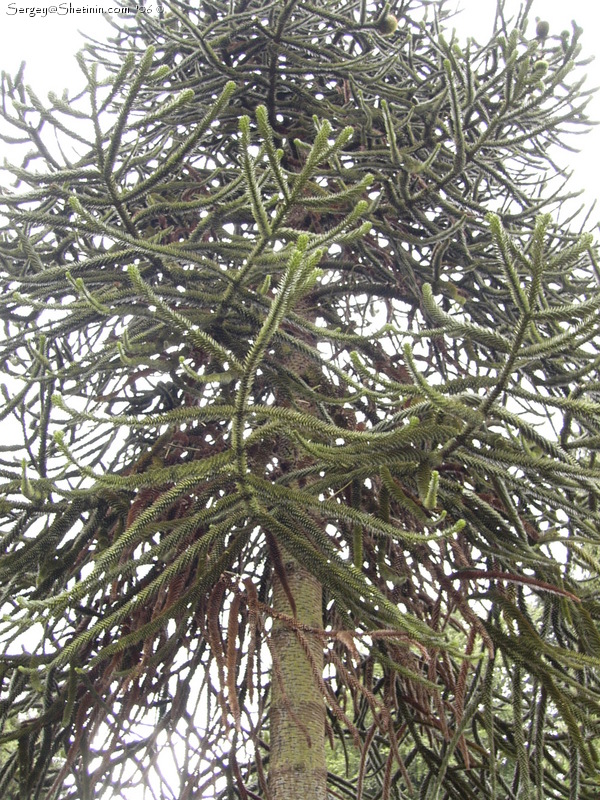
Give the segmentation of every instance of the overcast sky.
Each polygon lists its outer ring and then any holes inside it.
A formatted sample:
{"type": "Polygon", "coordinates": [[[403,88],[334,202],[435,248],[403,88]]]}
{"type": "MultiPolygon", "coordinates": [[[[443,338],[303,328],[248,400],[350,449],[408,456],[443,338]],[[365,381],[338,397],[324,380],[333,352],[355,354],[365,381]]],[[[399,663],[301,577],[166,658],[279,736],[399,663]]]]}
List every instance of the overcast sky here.
{"type": "MultiPolygon", "coordinates": [[[[14,75],[23,59],[27,63],[26,80],[42,99],[50,89],[61,95],[64,87],[76,87],[82,84],[82,77],[73,55],[82,46],[84,39],[79,31],[100,39],[104,39],[109,28],[100,14],[86,13],[60,13],[60,8],[70,5],[59,0],[51,0],[57,4],[53,6],[46,0],[0,0],[0,67],[14,75]],[[25,8],[36,8],[36,16],[16,11],[25,8]],[[43,13],[52,8],[59,9],[59,13],[43,13]]],[[[553,33],[571,28],[572,18],[584,29],[583,43],[585,55],[600,54],[597,33],[600,29],[600,0],[537,0],[533,7],[533,14],[548,20],[553,33]]],[[[579,137],[572,143],[583,150],[579,155],[566,154],[562,162],[576,170],[572,188],[585,189],[590,199],[600,197],[600,126],[586,137],[579,137]]],[[[456,19],[456,26],[462,36],[471,35],[483,42],[491,31],[496,4],[495,0],[452,0],[465,11],[456,19]]],[[[71,7],[90,10],[111,6],[110,0],[70,0],[71,7]]],[[[600,86],[600,58],[588,67],[589,87],[600,86]]],[[[600,92],[590,107],[592,116],[600,121],[600,92]]],[[[508,8],[518,9],[518,0],[508,0],[508,8]]],[[[592,218],[594,222],[600,220],[600,204],[592,218]]],[[[157,0],[147,0],[146,5],[150,10],[157,0]]]]}

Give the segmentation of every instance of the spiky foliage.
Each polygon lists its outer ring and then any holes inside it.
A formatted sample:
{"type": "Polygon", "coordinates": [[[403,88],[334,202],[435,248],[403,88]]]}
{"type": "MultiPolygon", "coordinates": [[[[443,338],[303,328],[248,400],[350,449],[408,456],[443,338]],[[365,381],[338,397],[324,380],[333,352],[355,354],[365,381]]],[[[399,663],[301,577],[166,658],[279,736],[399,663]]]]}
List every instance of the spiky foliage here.
{"type": "Polygon", "coordinates": [[[268,716],[273,684],[284,706],[296,687],[286,686],[271,629],[292,631],[312,667],[315,697],[326,699],[328,733],[349,767],[329,774],[330,797],[439,798],[598,798],[596,740],[600,721],[597,450],[600,446],[598,272],[589,236],[579,237],[547,216],[564,201],[563,181],[547,148],[586,123],[577,62],[579,30],[540,41],[525,13],[508,23],[500,5],[492,41],[462,46],[443,29],[444,11],[425,0],[401,0],[379,9],[354,0],[268,2],[264,0],[187,4],[173,0],[164,19],[143,15],[79,59],[87,87],[77,98],[51,96],[45,106],[18,76],[3,79],[5,140],[26,143],[30,151],[2,198],[1,273],[6,422],[23,433],[2,445],[2,716],[0,792],[6,798],[110,798],[151,797],[268,797],[268,716]],[[294,597],[291,568],[311,573],[323,590],[323,625],[304,625],[294,597]],[[382,23],[391,13],[400,22],[393,35],[382,23]],[[287,601],[273,607],[272,584],[287,601]]]}

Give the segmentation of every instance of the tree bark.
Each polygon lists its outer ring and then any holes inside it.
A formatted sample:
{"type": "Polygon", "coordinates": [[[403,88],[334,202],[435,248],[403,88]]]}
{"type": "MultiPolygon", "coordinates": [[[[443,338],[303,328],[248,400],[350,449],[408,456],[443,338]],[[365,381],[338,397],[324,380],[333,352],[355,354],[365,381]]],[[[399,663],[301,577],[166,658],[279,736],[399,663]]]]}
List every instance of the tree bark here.
{"type": "MultiPolygon", "coordinates": [[[[323,670],[323,643],[317,635],[302,631],[312,659],[312,665],[294,630],[284,621],[275,619],[272,634],[273,661],[270,718],[270,752],[268,782],[271,800],[327,800],[326,778],[327,772],[325,756],[325,708],[324,699],[313,674],[315,669],[321,677],[323,670]]],[[[283,554],[289,588],[295,602],[298,623],[322,630],[322,588],[318,581],[290,556],[283,554]]],[[[278,577],[274,573],[273,600],[274,609],[289,616],[293,614],[286,594],[278,577]]]]}

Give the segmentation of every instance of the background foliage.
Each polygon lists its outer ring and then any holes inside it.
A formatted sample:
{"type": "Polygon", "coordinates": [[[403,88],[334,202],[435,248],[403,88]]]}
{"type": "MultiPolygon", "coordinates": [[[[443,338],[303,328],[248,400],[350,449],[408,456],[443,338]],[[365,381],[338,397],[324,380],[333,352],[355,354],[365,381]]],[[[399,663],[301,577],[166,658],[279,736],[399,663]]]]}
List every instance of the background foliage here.
{"type": "Polygon", "coordinates": [[[4,141],[30,148],[21,166],[7,167],[15,186],[2,192],[1,263],[5,418],[23,432],[1,446],[2,719],[0,789],[6,797],[139,797],[140,789],[161,797],[267,797],[269,685],[277,678],[277,655],[269,635],[274,618],[294,629],[299,642],[320,638],[327,663],[322,677],[315,668],[315,691],[327,701],[331,797],[596,798],[599,705],[598,554],[598,268],[591,240],[555,220],[567,193],[551,147],[587,124],[578,64],[580,31],[536,36],[526,10],[507,21],[501,4],[491,42],[460,44],[448,28],[443,6],[421,0],[376,7],[352,2],[167,2],[164,18],[141,15],[78,59],[88,85],[80,96],[39,100],[20,75],[3,78],[4,141]],[[324,589],[322,630],[308,629],[271,608],[273,575],[285,585],[289,555],[317,577],[324,589]]]}

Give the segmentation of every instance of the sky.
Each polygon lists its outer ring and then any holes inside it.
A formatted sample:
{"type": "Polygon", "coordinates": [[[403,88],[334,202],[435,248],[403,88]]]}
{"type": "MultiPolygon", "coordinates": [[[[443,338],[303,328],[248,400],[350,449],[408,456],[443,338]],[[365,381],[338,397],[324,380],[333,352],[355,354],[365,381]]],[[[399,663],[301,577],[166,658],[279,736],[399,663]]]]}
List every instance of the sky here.
{"type": "MultiPolygon", "coordinates": [[[[83,34],[103,40],[110,29],[98,9],[111,7],[111,0],[51,0],[57,5],[52,5],[46,0],[0,0],[0,68],[12,74],[16,72],[22,60],[26,61],[26,81],[42,100],[50,89],[60,95],[64,87],[82,86],[82,77],[74,57],[84,42],[83,34]],[[69,8],[80,10],[67,13],[69,8]]],[[[596,0],[534,0],[532,17],[540,16],[549,22],[551,34],[570,28],[572,18],[585,30],[582,41],[586,56],[598,53],[598,59],[587,67],[590,88],[600,86],[600,51],[597,33],[600,28],[600,2],[596,0]]],[[[578,154],[565,153],[561,162],[574,170],[573,190],[584,190],[586,202],[598,198],[598,208],[590,219],[593,224],[600,221],[600,133],[600,126],[585,137],[577,137],[572,143],[583,151],[578,154]]],[[[482,42],[488,37],[493,25],[496,0],[450,0],[463,10],[454,22],[461,37],[472,36],[482,42]]],[[[590,106],[590,116],[600,121],[600,91],[590,106]]],[[[146,0],[147,13],[157,13],[157,0],[146,0]]],[[[507,8],[516,10],[519,6],[518,0],[507,0],[507,8]]],[[[7,154],[0,151],[0,161],[7,154]]]]}

